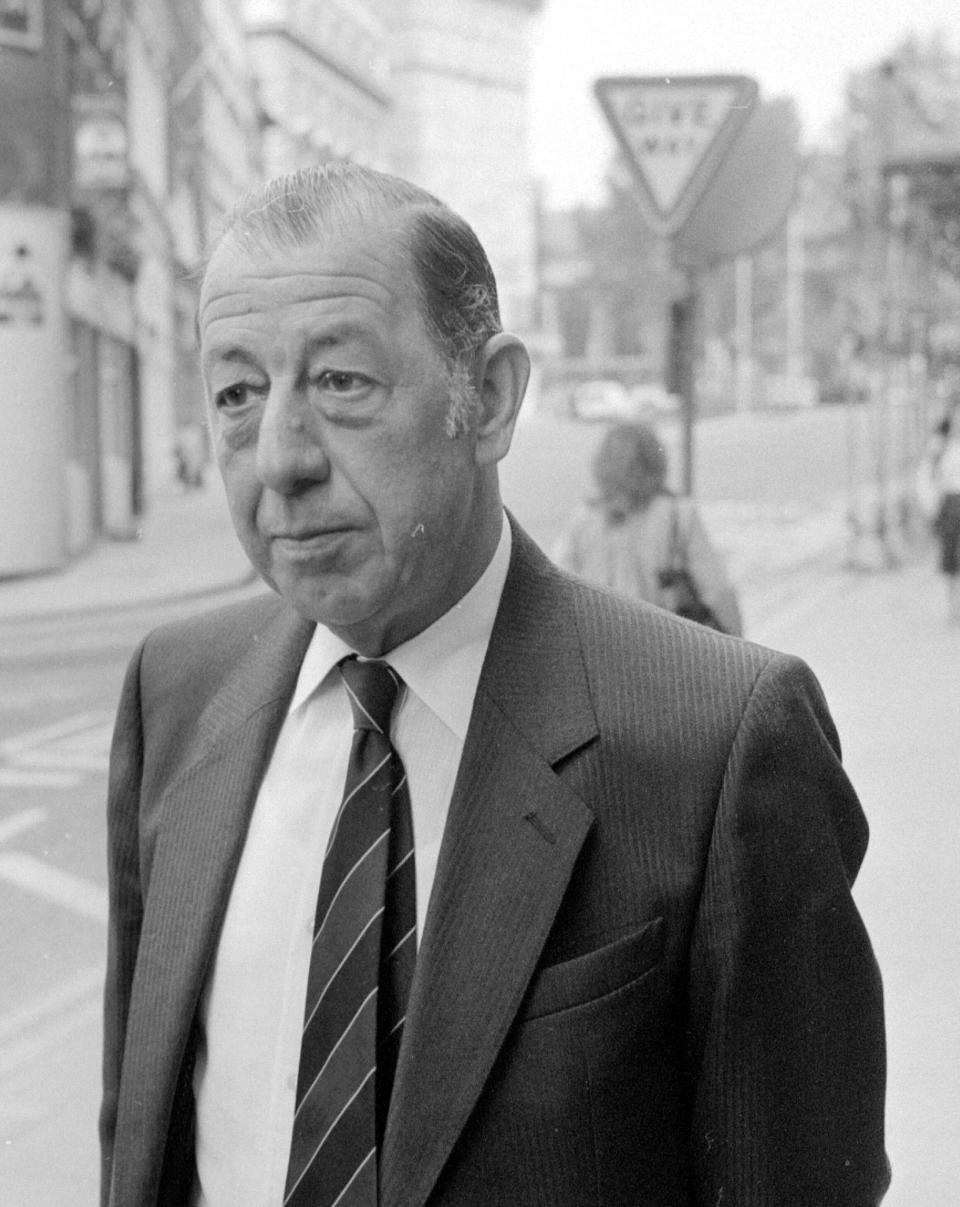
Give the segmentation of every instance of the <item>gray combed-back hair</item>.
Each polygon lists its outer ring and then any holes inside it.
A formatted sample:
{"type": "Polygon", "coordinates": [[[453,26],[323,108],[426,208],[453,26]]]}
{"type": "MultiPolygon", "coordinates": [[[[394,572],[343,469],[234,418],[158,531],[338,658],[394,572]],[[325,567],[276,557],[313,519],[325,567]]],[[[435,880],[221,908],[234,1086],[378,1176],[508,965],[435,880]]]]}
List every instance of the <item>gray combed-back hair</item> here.
{"type": "Polygon", "coordinates": [[[294,247],[306,245],[328,218],[362,218],[395,211],[407,220],[405,231],[428,326],[451,370],[467,368],[471,356],[501,328],[496,282],[487,255],[471,226],[449,207],[427,191],[403,179],[348,161],[331,161],[277,177],[243,197],[228,214],[221,239],[229,235],[242,247],[294,247]]]}

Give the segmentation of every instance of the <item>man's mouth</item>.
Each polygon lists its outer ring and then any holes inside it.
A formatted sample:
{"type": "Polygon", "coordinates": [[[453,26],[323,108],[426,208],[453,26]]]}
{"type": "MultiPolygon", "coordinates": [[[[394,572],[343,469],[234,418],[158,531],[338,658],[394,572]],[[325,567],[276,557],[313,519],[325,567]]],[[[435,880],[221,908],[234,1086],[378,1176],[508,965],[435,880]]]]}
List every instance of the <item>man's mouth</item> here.
{"type": "Polygon", "coordinates": [[[301,556],[317,553],[322,553],[341,541],[351,531],[346,527],[330,527],[332,528],[294,530],[275,533],[271,539],[273,544],[288,555],[301,556]]]}

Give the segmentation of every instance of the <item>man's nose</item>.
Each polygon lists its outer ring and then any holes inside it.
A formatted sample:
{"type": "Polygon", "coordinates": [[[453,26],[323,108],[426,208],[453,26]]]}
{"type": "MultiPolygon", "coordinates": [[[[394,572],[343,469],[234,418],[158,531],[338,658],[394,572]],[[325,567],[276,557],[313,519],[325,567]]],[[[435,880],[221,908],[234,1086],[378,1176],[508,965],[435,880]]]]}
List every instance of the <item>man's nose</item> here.
{"type": "Polygon", "coordinates": [[[319,417],[312,412],[308,400],[296,383],[275,380],[272,384],[258,432],[257,453],[257,470],[260,480],[269,488],[282,494],[294,493],[305,486],[324,480],[329,475],[329,463],[319,429],[319,417]]]}

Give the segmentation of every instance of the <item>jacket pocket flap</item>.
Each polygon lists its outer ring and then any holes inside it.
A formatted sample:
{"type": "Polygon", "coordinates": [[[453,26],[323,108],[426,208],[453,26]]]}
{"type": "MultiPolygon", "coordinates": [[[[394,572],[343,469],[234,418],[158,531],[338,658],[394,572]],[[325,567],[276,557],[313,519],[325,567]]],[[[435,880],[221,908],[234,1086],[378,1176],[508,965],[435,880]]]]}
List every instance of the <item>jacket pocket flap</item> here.
{"type": "Polygon", "coordinates": [[[541,969],[532,982],[520,1014],[521,1019],[528,1020],[596,1000],[638,979],[655,966],[661,958],[664,944],[664,918],[658,917],[648,922],[639,930],[584,955],[541,969]]]}

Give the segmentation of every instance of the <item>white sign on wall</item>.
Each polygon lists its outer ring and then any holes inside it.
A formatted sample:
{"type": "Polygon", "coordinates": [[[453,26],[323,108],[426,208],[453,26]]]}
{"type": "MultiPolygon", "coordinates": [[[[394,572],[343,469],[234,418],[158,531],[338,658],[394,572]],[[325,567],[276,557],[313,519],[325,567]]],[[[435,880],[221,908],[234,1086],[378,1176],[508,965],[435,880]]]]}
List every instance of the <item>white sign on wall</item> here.
{"type": "Polygon", "coordinates": [[[645,218],[658,235],[674,234],[686,221],[756,102],[757,84],[747,76],[705,76],[615,77],[596,80],[595,93],[617,139],[641,186],[639,195],[645,218]]]}
{"type": "Polygon", "coordinates": [[[0,517],[0,575],[22,574],[56,567],[64,558],[64,493],[65,361],[62,286],[67,244],[67,216],[59,210],[0,204],[0,377],[16,386],[0,392],[0,517]]]}
{"type": "Polygon", "coordinates": [[[42,13],[40,0],[0,0],[0,44],[8,45],[33,50],[39,49],[42,44],[42,13]]]}
{"type": "Polygon", "coordinates": [[[74,124],[74,186],[80,190],[123,190],[128,184],[127,138],[126,125],[120,98],[115,96],[104,97],[79,95],[73,98],[74,124]]]}

